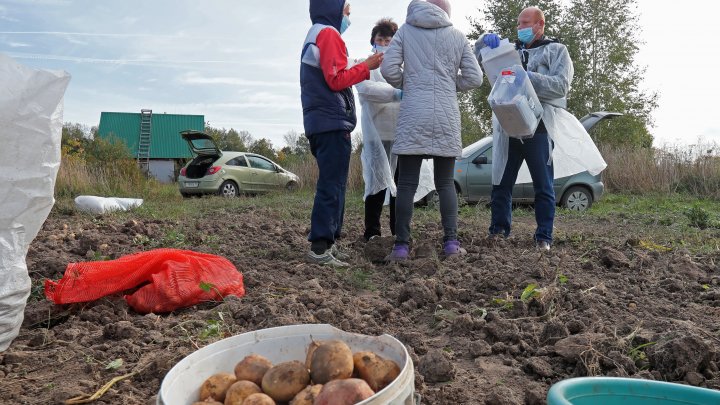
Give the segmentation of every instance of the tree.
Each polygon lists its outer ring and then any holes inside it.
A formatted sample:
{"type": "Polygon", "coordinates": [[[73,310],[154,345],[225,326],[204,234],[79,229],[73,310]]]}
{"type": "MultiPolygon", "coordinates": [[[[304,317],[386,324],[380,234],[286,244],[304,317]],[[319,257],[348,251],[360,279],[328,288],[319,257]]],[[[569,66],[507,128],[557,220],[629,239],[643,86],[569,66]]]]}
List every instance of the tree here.
{"type": "Polygon", "coordinates": [[[276,154],[271,141],[264,138],[262,138],[257,140],[252,143],[249,149],[250,152],[264,156],[272,160],[276,160],[276,154]]]}
{"type": "MultiPolygon", "coordinates": [[[[538,5],[546,14],[546,35],[557,38],[567,46],[574,64],[575,74],[568,100],[568,110],[579,118],[590,112],[605,110],[624,113],[626,117],[601,123],[592,133],[596,142],[642,146],[650,146],[653,140],[648,128],[652,126],[651,113],[657,106],[657,93],[639,90],[645,68],[637,66],[635,59],[638,49],[639,26],[636,11],[636,0],[572,0],[567,8],[558,0],[545,0],[534,3],[522,0],[490,0],[481,11],[485,19],[472,21],[473,31],[467,36],[473,40],[490,30],[512,40],[516,38],[517,18],[521,10],[530,5],[538,5]]],[[[491,123],[491,111],[487,102],[490,88],[486,81],[481,88],[475,90],[464,97],[461,106],[464,118],[463,127],[477,128],[488,134],[491,123]],[[476,123],[472,123],[472,117],[476,117],[476,123]]],[[[463,135],[464,145],[471,137],[463,135]]]]}
{"type": "Polygon", "coordinates": [[[241,131],[239,132],[232,128],[229,131],[224,128],[220,129],[211,127],[205,127],[205,133],[210,135],[220,150],[235,151],[244,151],[248,150],[250,144],[252,143],[253,139],[249,132],[245,131],[241,131]]]}
{"type": "Polygon", "coordinates": [[[90,128],[85,125],[78,123],[68,123],[63,123],[61,139],[61,146],[65,154],[72,154],[81,155],[83,154],[88,143],[92,138],[92,128],[90,128]]]}
{"type": "Polygon", "coordinates": [[[652,126],[651,112],[657,107],[658,92],[646,92],[639,89],[646,69],[637,65],[635,59],[641,43],[638,38],[640,28],[636,11],[636,0],[572,0],[561,28],[565,34],[564,41],[573,57],[575,72],[572,95],[568,108],[579,116],[599,110],[623,112],[626,116],[621,119],[606,122],[596,128],[592,134],[597,143],[650,147],[653,139],[648,128],[652,126]]]}
{"type": "Polygon", "coordinates": [[[288,149],[286,154],[300,155],[298,156],[306,155],[310,155],[310,144],[308,138],[303,134],[299,134],[295,131],[291,130],[283,136],[283,138],[286,144],[288,149]]]}

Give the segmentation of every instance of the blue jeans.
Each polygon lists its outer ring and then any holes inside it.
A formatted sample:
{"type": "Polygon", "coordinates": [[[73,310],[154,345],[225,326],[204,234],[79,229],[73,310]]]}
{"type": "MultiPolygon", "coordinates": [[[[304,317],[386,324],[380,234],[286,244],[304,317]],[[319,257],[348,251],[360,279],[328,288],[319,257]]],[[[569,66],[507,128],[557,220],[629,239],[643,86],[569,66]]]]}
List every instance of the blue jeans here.
{"type": "Polygon", "coordinates": [[[512,215],[512,190],[517,178],[522,162],[526,161],[532,179],[535,196],[535,214],[537,226],[535,234],[535,240],[552,242],[553,225],[555,213],[555,195],[553,187],[554,175],[554,169],[552,163],[548,164],[551,152],[547,133],[543,125],[532,138],[523,141],[512,137],[509,141],[508,159],[500,185],[493,185],[491,197],[491,224],[489,230],[490,234],[502,234],[508,237],[511,231],[512,215]]]}
{"type": "Polygon", "coordinates": [[[311,152],[316,159],[319,171],[313,208],[311,216],[311,227],[308,239],[313,245],[313,251],[316,246],[323,245],[327,247],[331,246],[340,235],[343,223],[346,188],[351,152],[351,134],[346,131],[338,131],[316,134],[308,136],[311,152]]]}

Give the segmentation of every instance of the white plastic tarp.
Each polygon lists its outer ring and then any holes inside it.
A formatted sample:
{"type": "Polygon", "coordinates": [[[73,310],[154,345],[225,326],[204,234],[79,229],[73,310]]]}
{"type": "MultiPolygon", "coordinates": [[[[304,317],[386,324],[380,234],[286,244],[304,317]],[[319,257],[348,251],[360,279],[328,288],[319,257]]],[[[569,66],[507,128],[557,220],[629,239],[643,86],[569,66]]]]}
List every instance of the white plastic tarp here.
{"type": "Polygon", "coordinates": [[[54,186],[60,163],[63,99],[70,77],[67,73],[34,69],[22,65],[0,53],[0,191],[0,284],[0,352],[6,350],[14,338],[18,335],[31,285],[25,260],[30,243],[36,236],[54,204],[54,186]]]}

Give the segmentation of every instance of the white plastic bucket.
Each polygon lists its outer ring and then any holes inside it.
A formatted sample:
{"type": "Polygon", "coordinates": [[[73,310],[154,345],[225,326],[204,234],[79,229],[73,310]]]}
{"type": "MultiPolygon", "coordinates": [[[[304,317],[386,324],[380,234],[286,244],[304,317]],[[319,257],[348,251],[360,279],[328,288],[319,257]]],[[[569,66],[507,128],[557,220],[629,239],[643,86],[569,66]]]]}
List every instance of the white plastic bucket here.
{"type": "Polygon", "coordinates": [[[404,345],[396,339],[386,334],[376,337],[345,332],[326,324],[308,324],[278,327],[250,332],[224,339],[200,349],[184,358],[169,371],[163,379],[157,401],[157,405],[189,405],[198,400],[200,386],[205,379],[218,372],[233,372],[235,365],[249,354],[257,354],[267,357],[273,364],[294,360],[305,361],[306,351],[312,340],[321,340],[336,339],[344,341],[354,351],[371,351],[385,358],[395,361],[402,368],[399,376],[389,385],[358,405],[416,405],[414,390],[414,366],[404,345]]]}
{"type": "Polygon", "coordinates": [[[521,62],[519,54],[515,48],[515,45],[510,43],[507,39],[501,39],[499,47],[492,49],[488,46],[481,49],[482,61],[482,66],[491,86],[494,86],[502,70],[508,67],[521,64],[521,62]]]}

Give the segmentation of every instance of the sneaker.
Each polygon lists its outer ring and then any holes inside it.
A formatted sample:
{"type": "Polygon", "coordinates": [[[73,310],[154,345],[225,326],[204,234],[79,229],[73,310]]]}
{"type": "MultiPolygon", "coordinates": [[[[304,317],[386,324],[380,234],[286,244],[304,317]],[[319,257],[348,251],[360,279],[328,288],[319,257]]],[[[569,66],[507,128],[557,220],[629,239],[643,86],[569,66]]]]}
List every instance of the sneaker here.
{"type": "Polygon", "coordinates": [[[397,262],[404,261],[408,260],[409,256],[409,245],[405,244],[395,244],[391,253],[386,257],[386,261],[391,262],[397,262]]]}
{"type": "Polygon", "coordinates": [[[537,242],[536,247],[538,250],[545,251],[549,251],[551,250],[551,246],[550,242],[545,240],[542,240],[537,242]]]}
{"type": "Polygon", "coordinates": [[[315,264],[323,265],[327,265],[337,267],[349,267],[349,264],[340,260],[333,256],[330,248],[323,253],[318,255],[311,251],[308,252],[307,256],[308,262],[315,264]]]}
{"type": "Polygon", "coordinates": [[[446,257],[459,256],[467,254],[467,252],[464,248],[460,247],[460,242],[456,240],[452,240],[444,243],[443,248],[444,254],[446,257]]]}
{"type": "Polygon", "coordinates": [[[333,244],[330,248],[330,254],[337,259],[341,261],[346,261],[350,259],[350,255],[342,252],[338,249],[337,244],[333,244]]]}

